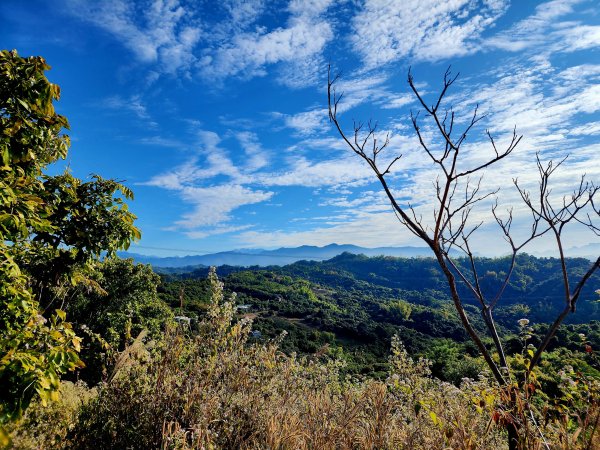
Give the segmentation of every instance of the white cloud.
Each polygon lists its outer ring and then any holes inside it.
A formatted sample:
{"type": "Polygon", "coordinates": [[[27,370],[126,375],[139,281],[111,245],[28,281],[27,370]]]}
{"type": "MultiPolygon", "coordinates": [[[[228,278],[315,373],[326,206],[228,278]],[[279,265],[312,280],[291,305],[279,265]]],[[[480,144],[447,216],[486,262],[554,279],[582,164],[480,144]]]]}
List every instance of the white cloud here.
{"type": "Polygon", "coordinates": [[[232,30],[243,30],[255,23],[258,18],[264,13],[265,3],[263,0],[223,0],[220,5],[229,13],[229,20],[225,21],[222,25],[229,27],[228,31],[230,34],[232,30]]]}
{"type": "MultiPolygon", "coordinates": [[[[515,205],[515,230],[525,233],[530,225],[527,212],[517,192],[511,184],[513,178],[518,177],[522,186],[535,191],[538,181],[534,152],[541,151],[543,160],[559,159],[568,153],[573,153],[564,168],[555,174],[552,181],[553,193],[557,198],[570,192],[575,187],[581,174],[588,173],[588,179],[598,184],[600,177],[600,164],[596,155],[600,150],[597,145],[585,145],[581,138],[599,133],[598,125],[594,115],[600,110],[600,67],[591,63],[558,70],[543,58],[504,64],[501,69],[484,75],[484,82],[479,83],[472,79],[454,84],[446,106],[453,105],[460,122],[475,104],[480,104],[480,112],[490,113],[483,127],[473,130],[463,149],[459,170],[473,168],[492,157],[493,151],[483,132],[485,125],[489,127],[495,136],[499,148],[503,148],[515,125],[526,136],[513,154],[486,172],[481,191],[486,193],[502,186],[499,196],[501,205],[515,205]]],[[[422,150],[412,144],[411,131],[399,127],[398,134],[392,138],[392,153],[405,153],[397,165],[397,179],[389,180],[397,199],[404,206],[411,204],[416,207],[417,214],[423,214],[424,223],[432,223],[435,194],[433,183],[437,175],[422,150]]],[[[287,239],[283,231],[279,237],[281,245],[295,245],[303,238],[315,244],[324,244],[334,236],[354,234],[365,245],[381,245],[380,238],[389,243],[398,238],[386,230],[381,231],[381,236],[369,237],[356,230],[355,223],[366,224],[363,216],[341,226],[315,228],[308,233],[291,233],[287,239]]],[[[482,253],[498,253],[506,250],[496,244],[490,246],[490,236],[498,236],[488,204],[483,204],[473,212],[473,223],[485,219],[489,224],[476,239],[482,253]]],[[[344,196],[324,203],[350,211],[378,206],[362,200],[344,196]]],[[[439,143],[435,129],[423,122],[421,131],[428,142],[439,143]]],[[[590,236],[583,237],[570,233],[566,239],[575,243],[584,243],[590,236]]],[[[250,232],[243,235],[256,244],[264,237],[259,233],[250,232]]],[[[369,220],[386,222],[385,216],[372,215],[369,220]]],[[[552,243],[540,242],[536,249],[550,248],[552,243]]],[[[394,231],[402,230],[402,226],[397,224],[394,231]]]]}
{"type": "Polygon", "coordinates": [[[380,105],[384,109],[395,109],[403,107],[412,103],[415,101],[414,95],[407,93],[402,94],[391,95],[380,105]]]}
{"type": "Polygon", "coordinates": [[[326,108],[318,108],[290,115],[275,113],[275,117],[279,116],[283,118],[286,127],[294,129],[299,135],[310,135],[316,133],[321,133],[329,129],[329,125],[328,112],[326,108]]]}
{"type": "Polygon", "coordinates": [[[506,30],[487,40],[486,44],[491,47],[495,47],[510,51],[521,51],[529,47],[543,44],[546,40],[548,30],[552,24],[560,17],[572,12],[573,6],[582,0],[554,0],[540,4],[536,8],[534,14],[522,20],[506,30]]]}
{"type": "Polygon", "coordinates": [[[349,198],[345,196],[334,198],[326,198],[320,202],[319,206],[331,206],[337,208],[345,209],[349,211],[356,210],[357,208],[364,212],[369,212],[390,211],[390,204],[384,192],[382,191],[361,190],[359,194],[354,198],[349,198]]]}
{"type": "Polygon", "coordinates": [[[156,136],[151,136],[140,138],[139,142],[145,145],[164,147],[173,148],[185,148],[185,144],[176,139],[167,138],[160,136],[154,135],[156,136]]]}
{"type": "Polygon", "coordinates": [[[289,168],[284,168],[276,173],[264,173],[256,177],[256,181],[260,184],[267,186],[291,186],[314,187],[322,186],[353,185],[362,185],[371,180],[371,174],[367,167],[357,158],[349,154],[345,157],[318,161],[310,161],[303,157],[291,157],[288,162],[289,168]]]}
{"type": "MultiPolygon", "coordinates": [[[[195,130],[197,139],[194,155],[181,165],[153,177],[144,184],[174,190],[180,190],[187,186],[220,176],[225,176],[237,183],[242,182],[244,178],[239,167],[235,165],[229,156],[227,151],[221,147],[221,137],[214,132],[203,130],[195,130]]],[[[261,155],[257,153],[247,161],[250,166],[241,166],[242,170],[252,169],[252,165],[260,164],[261,155]]]]}
{"type": "Polygon", "coordinates": [[[569,21],[561,21],[560,18],[574,12],[574,7],[578,4],[585,3],[585,0],[553,0],[538,5],[532,15],[487,40],[485,45],[490,48],[497,48],[514,52],[521,52],[528,49],[534,50],[537,54],[550,54],[556,52],[573,52],[600,46],[600,26],[594,25],[583,25],[577,22],[569,21]]]}
{"type": "Polygon", "coordinates": [[[292,63],[308,58],[318,56],[333,35],[331,25],[326,21],[312,14],[292,15],[286,28],[277,28],[269,32],[263,29],[258,29],[253,32],[243,32],[232,36],[229,42],[222,43],[216,48],[206,50],[198,65],[202,75],[206,78],[216,80],[238,75],[244,78],[249,78],[255,76],[262,76],[266,74],[266,66],[282,62],[292,63]]]}
{"type": "Polygon", "coordinates": [[[367,247],[415,245],[414,236],[404,229],[391,211],[384,213],[369,213],[353,210],[347,220],[341,223],[334,222],[330,225],[314,227],[304,231],[290,231],[286,230],[266,231],[245,231],[235,237],[243,246],[264,248],[277,247],[290,247],[304,245],[313,245],[322,246],[334,243],[349,243],[367,247]]]}
{"type": "MultiPolygon", "coordinates": [[[[383,109],[398,109],[415,102],[414,94],[406,92],[402,93],[396,92],[388,86],[388,75],[382,73],[372,74],[345,79],[341,77],[334,85],[337,95],[343,94],[342,100],[338,105],[337,111],[340,116],[345,112],[368,102],[383,109]]],[[[273,113],[274,117],[282,119],[285,126],[294,130],[301,136],[311,136],[327,134],[332,130],[328,115],[328,109],[324,107],[317,107],[294,114],[273,113]]]]}
{"type": "Polygon", "coordinates": [[[235,165],[222,145],[222,138],[214,132],[200,129],[193,131],[197,137],[195,154],[181,165],[153,177],[143,185],[153,186],[177,192],[184,202],[192,205],[192,211],[185,214],[179,220],[175,221],[172,230],[183,230],[189,238],[198,238],[246,229],[250,226],[232,224],[233,211],[243,206],[259,203],[269,200],[275,192],[255,189],[247,185],[254,183],[253,173],[268,165],[267,153],[260,144],[255,134],[248,132],[239,132],[234,135],[241,145],[246,156],[240,165],[235,165]],[[229,179],[225,182],[219,179],[224,176],[229,179]],[[214,184],[206,185],[211,179],[214,184]]]}
{"type": "Polygon", "coordinates": [[[302,58],[293,59],[285,64],[280,65],[276,79],[279,84],[294,89],[304,88],[308,86],[321,86],[326,78],[326,70],[327,64],[321,52],[316,53],[302,58]]]}
{"type": "Polygon", "coordinates": [[[600,47],[600,26],[582,25],[570,26],[566,29],[557,31],[557,36],[563,39],[563,51],[570,52],[593,48],[600,47]]]}
{"type": "MultiPolygon", "coordinates": [[[[239,234],[236,238],[242,245],[254,247],[313,245],[326,245],[332,243],[352,243],[368,247],[395,245],[411,245],[420,244],[410,232],[397,220],[385,195],[379,190],[360,190],[351,197],[345,195],[338,198],[323,198],[319,206],[336,208],[337,214],[322,218],[309,218],[305,221],[313,227],[300,231],[281,230],[271,231],[250,230],[239,234]]],[[[529,152],[518,152],[486,172],[481,192],[488,192],[498,187],[502,188],[498,196],[501,207],[513,205],[515,218],[513,229],[516,241],[525,237],[531,226],[529,215],[512,183],[513,177],[518,177],[520,185],[535,192],[538,180],[533,153],[529,152]]],[[[417,216],[421,216],[424,224],[434,224],[433,210],[435,170],[424,168],[410,173],[409,177],[399,184],[391,183],[395,197],[405,209],[409,203],[414,206],[417,216]]],[[[577,183],[579,175],[586,173],[591,181],[600,179],[600,164],[590,163],[600,150],[599,145],[583,146],[553,175],[551,185],[556,205],[560,205],[560,196],[570,193],[577,183]]],[[[499,255],[509,252],[509,247],[503,243],[501,234],[490,212],[491,202],[483,202],[473,211],[470,224],[475,224],[484,220],[484,227],[474,235],[472,242],[475,251],[487,255],[499,255]]],[[[586,244],[593,235],[577,230],[570,230],[564,236],[568,246],[586,244]]],[[[464,153],[466,164],[471,165],[482,158],[482,143],[478,143],[464,153]]],[[[527,247],[526,252],[556,250],[553,241],[541,240],[527,247]]]]}
{"type": "Polygon", "coordinates": [[[246,157],[244,168],[245,172],[254,172],[268,165],[269,163],[268,153],[263,149],[255,133],[245,131],[236,133],[236,137],[240,143],[246,157]]]}
{"type": "Polygon", "coordinates": [[[149,121],[151,118],[147,110],[147,108],[140,95],[134,95],[127,98],[121,96],[115,95],[102,100],[96,105],[103,109],[111,110],[121,112],[125,111],[133,113],[138,119],[145,121],[149,121]]]}
{"type": "MultiPolygon", "coordinates": [[[[535,166],[535,152],[540,151],[544,160],[560,159],[569,153],[573,153],[564,169],[556,174],[552,183],[554,192],[558,195],[568,194],[580,174],[587,173],[591,180],[597,183],[600,178],[600,165],[595,154],[599,146],[586,145],[582,138],[598,133],[597,121],[590,115],[600,111],[600,70],[597,66],[589,64],[558,70],[544,63],[537,65],[528,60],[526,64],[512,64],[504,66],[500,73],[484,75],[485,82],[478,83],[472,79],[463,84],[463,90],[450,95],[447,106],[452,105],[456,114],[463,115],[478,103],[481,113],[489,113],[482,126],[473,130],[464,146],[459,163],[459,171],[476,167],[494,154],[483,132],[485,127],[490,128],[499,149],[505,148],[515,125],[518,133],[525,135],[516,150],[508,157],[486,171],[481,190],[486,192],[502,187],[499,197],[502,204],[515,205],[515,220],[525,220],[528,216],[516,191],[511,185],[512,178],[518,177],[523,186],[535,190],[538,182],[538,176],[535,166]]],[[[398,191],[410,200],[435,198],[430,181],[435,179],[436,173],[424,166],[419,167],[415,162],[411,167],[420,169],[411,175],[410,183],[398,191]]],[[[421,125],[426,141],[436,143],[436,132],[428,127],[423,117],[421,125]]],[[[489,210],[485,208],[474,215],[474,220],[490,219],[489,210]]],[[[429,210],[431,206],[428,200],[421,210],[429,210]]],[[[408,160],[414,155],[407,152],[408,160]]],[[[458,90],[461,85],[457,84],[453,87],[458,90]]],[[[397,164],[402,165],[406,157],[397,164]]]]}
{"type": "Polygon", "coordinates": [[[568,134],[575,136],[592,136],[600,134],[600,121],[595,121],[597,122],[592,122],[582,125],[577,126],[570,128],[568,134]]]}
{"type": "Polygon", "coordinates": [[[506,11],[507,1],[490,1],[450,0],[443,2],[436,0],[412,0],[401,2],[378,0],[365,0],[363,9],[357,13],[352,22],[353,29],[357,31],[352,38],[352,46],[361,56],[367,68],[372,68],[408,57],[414,60],[440,60],[473,53],[479,48],[482,33],[493,25],[498,18],[506,11]]]}
{"type": "Polygon", "coordinates": [[[316,17],[320,15],[328,9],[334,2],[333,0],[291,0],[288,6],[288,10],[296,17],[316,17]]]}
{"type": "Polygon", "coordinates": [[[318,82],[317,67],[324,67],[322,53],[324,48],[333,36],[332,26],[324,16],[332,2],[331,0],[321,0],[301,1],[291,0],[287,9],[289,16],[284,26],[276,26],[270,29],[255,23],[264,12],[265,3],[261,1],[246,2],[240,1],[230,1],[225,4],[231,18],[211,26],[211,34],[206,37],[206,46],[201,50],[197,67],[203,77],[214,83],[218,83],[229,77],[239,77],[245,79],[266,75],[268,66],[278,65],[280,71],[278,82],[292,88],[304,87],[318,82]]]}
{"type": "Polygon", "coordinates": [[[248,229],[252,227],[252,225],[243,225],[239,226],[217,226],[210,229],[199,231],[198,230],[185,232],[186,236],[192,239],[202,239],[211,236],[232,233],[248,229]]]}
{"type": "Polygon", "coordinates": [[[176,227],[188,230],[193,230],[200,227],[217,227],[218,230],[222,224],[231,221],[231,212],[241,206],[253,204],[269,200],[274,194],[273,192],[254,190],[240,185],[230,184],[205,187],[195,187],[189,186],[185,187],[181,190],[182,198],[187,202],[193,204],[193,211],[183,215],[182,219],[175,222],[176,227]]]}
{"type": "MultiPolygon", "coordinates": [[[[185,183],[196,178],[195,176],[197,159],[193,159],[169,171],[154,176],[142,185],[152,186],[170,190],[180,190],[184,188],[185,183]]],[[[201,175],[197,178],[202,179],[201,175]]]]}
{"type": "MultiPolygon", "coordinates": [[[[324,104],[313,103],[297,112],[273,113],[274,117],[293,132],[284,149],[265,150],[260,142],[261,125],[253,120],[242,127],[226,124],[236,130],[218,134],[195,127],[196,142],[186,146],[192,150],[186,162],[151,179],[145,184],[172,190],[191,207],[173,226],[193,238],[243,231],[238,239],[246,245],[268,245],[325,244],[343,240],[369,246],[410,243],[412,235],[402,232],[384,197],[371,191],[359,192],[376,181],[370,169],[333,133],[324,104]],[[313,187],[323,208],[335,208],[340,216],[329,216],[325,225],[297,233],[256,231],[256,225],[240,225],[239,207],[266,202],[286,187],[313,187]],[[284,164],[270,162],[274,156],[284,160],[284,164]]],[[[357,33],[351,43],[368,70],[349,78],[341,78],[336,87],[345,94],[339,110],[344,126],[351,125],[349,112],[368,103],[383,110],[404,108],[415,101],[411,92],[397,92],[388,73],[373,68],[408,58],[415,60],[437,60],[489,50],[539,49],[549,42],[549,51],[573,51],[598,45],[598,27],[558,21],[571,11],[575,1],[559,0],[540,5],[532,16],[488,40],[484,36],[506,9],[506,2],[469,0],[389,2],[370,0],[356,14],[351,25],[357,33]]],[[[119,37],[142,60],[189,71],[192,66],[207,80],[219,82],[228,77],[247,78],[264,75],[275,66],[279,83],[295,88],[318,83],[318,71],[324,69],[323,51],[333,38],[335,22],[327,14],[331,1],[290,1],[285,24],[264,26],[265,2],[227,2],[217,7],[228,9],[230,21],[216,24],[213,35],[199,35],[199,28],[192,28],[189,11],[176,1],[158,1],[142,22],[133,23],[122,1],[112,0],[116,10],[109,12],[104,6],[91,6],[110,19],[103,27],[119,37]],[[139,38],[152,23],[156,32],[139,38]],[[161,19],[159,11],[169,11],[161,19]]],[[[490,81],[469,83],[464,91],[451,94],[450,100],[463,101],[466,109],[480,102],[482,111],[490,113],[489,125],[501,143],[516,124],[526,136],[515,154],[489,171],[483,188],[492,189],[518,175],[525,186],[535,186],[534,150],[542,150],[545,158],[576,149],[572,171],[585,170],[597,179],[600,173],[595,154],[599,148],[580,144],[585,137],[599,134],[598,122],[584,122],[600,110],[600,65],[584,64],[558,71],[543,52],[535,58],[501,63],[490,81]]],[[[412,130],[391,122],[384,126],[395,131],[387,155],[404,154],[389,179],[400,202],[413,204],[431,220],[435,171],[416,143],[412,130]]],[[[472,134],[460,164],[466,168],[476,165],[493,154],[483,135],[472,134]]],[[[128,110],[142,120],[150,117],[139,97],[124,98],[116,97],[106,100],[106,108],[128,110]]],[[[176,146],[177,142],[155,135],[142,142],[153,145],[176,146]]],[[[573,178],[567,174],[556,179],[557,192],[566,192],[573,178]]],[[[517,194],[509,188],[501,194],[503,201],[519,203],[517,194]]],[[[423,125],[423,135],[435,143],[435,129],[423,125]]],[[[489,210],[474,213],[474,218],[489,217],[489,210]]],[[[515,211],[522,217],[522,208],[515,211]]]]}
{"type": "Polygon", "coordinates": [[[332,3],[332,0],[291,1],[288,6],[289,17],[285,26],[276,26],[270,29],[256,23],[267,13],[267,2],[260,0],[225,0],[209,6],[183,2],[179,0],[148,0],[141,2],[125,0],[110,0],[99,2],[88,0],[64,0],[70,13],[85,21],[93,24],[111,34],[133,53],[139,62],[158,65],[148,78],[146,84],[153,84],[159,73],[193,75],[193,68],[209,81],[218,82],[232,76],[247,78],[265,75],[267,66],[280,63],[281,73],[279,79],[282,84],[292,87],[303,87],[315,83],[318,77],[315,68],[324,66],[321,52],[333,36],[333,30],[328,20],[322,17],[332,3]],[[207,11],[207,7],[216,11],[207,11]]]}
{"type": "Polygon", "coordinates": [[[298,155],[306,153],[310,153],[316,150],[321,152],[334,153],[344,152],[345,153],[349,150],[346,143],[336,136],[330,134],[317,137],[310,137],[303,139],[297,141],[286,149],[286,152],[291,154],[298,155]]]}
{"type": "Polygon", "coordinates": [[[563,151],[576,145],[575,141],[569,143],[566,149],[564,139],[576,121],[580,134],[585,130],[584,123],[591,118],[586,115],[600,111],[600,66],[589,64],[571,67],[559,71],[543,62],[537,65],[530,60],[526,64],[510,64],[492,80],[481,83],[469,82],[468,90],[454,96],[448,100],[449,104],[460,104],[465,108],[474,107],[475,103],[480,105],[480,112],[489,114],[487,125],[494,133],[509,133],[516,126],[518,132],[525,135],[522,145],[541,150],[561,144],[563,151]]]}
{"type": "Polygon", "coordinates": [[[193,48],[200,40],[201,32],[188,9],[181,5],[178,0],[155,0],[137,4],[123,0],[110,0],[99,2],[84,0],[66,0],[70,12],[85,21],[92,23],[116,37],[123,45],[131,50],[138,60],[147,63],[158,63],[162,72],[173,73],[181,70],[187,71],[195,59],[192,52],[193,48]]]}

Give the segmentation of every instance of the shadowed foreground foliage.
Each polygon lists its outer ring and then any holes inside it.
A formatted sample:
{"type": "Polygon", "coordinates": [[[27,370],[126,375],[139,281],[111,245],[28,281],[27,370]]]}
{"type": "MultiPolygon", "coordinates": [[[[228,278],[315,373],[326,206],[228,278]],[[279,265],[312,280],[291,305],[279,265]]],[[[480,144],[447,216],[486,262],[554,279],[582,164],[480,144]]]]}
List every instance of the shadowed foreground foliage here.
{"type": "MultiPolygon", "coordinates": [[[[123,351],[110,378],[92,391],[79,384],[64,384],[64,401],[49,408],[33,407],[12,434],[15,448],[129,448],[133,449],[246,448],[330,449],[335,448],[463,448],[505,448],[506,442],[502,422],[510,419],[501,408],[503,391],[484,375],[478,381],[464,380],[460,388],[431,377],[427,360],[412,361],[398,338],[393,341],[388,378],[382,381],[339,376],[340,361],[322,359],[318,353],[309,358],[286,356],[278,350],[278,340],[262,345],[248,345],[251,322],[234,320],[234,298],[224,300],[222,285],[211,271],[210,282],[212,300],[205,320],[200,323],[198,333],[192,336],[185,329],[169,330],[162,342],[145,342],[140,338],[123,351]]],[[[564,375],[565,385],[571,387],[561,414],[547,402],[532,396],[526,404],[527,412],[533,418],[527,448],[540,448],[544,439],[554,448],[597,448],[600,442],[593,430],[598,420],[597,385],[566,371],[564,375]]]]}

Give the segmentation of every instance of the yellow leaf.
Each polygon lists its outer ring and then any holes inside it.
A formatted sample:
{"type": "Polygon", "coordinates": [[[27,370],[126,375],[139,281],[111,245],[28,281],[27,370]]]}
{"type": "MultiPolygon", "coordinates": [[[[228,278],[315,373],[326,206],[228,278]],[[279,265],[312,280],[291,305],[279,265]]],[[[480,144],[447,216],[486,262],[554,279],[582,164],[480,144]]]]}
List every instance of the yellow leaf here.
{"type": "Polygon", "coordinates": [[[77,337],[74,337],[72,340],[73,346],[76,351],[79,352],[81,348],[81,338],[77,337]]]}
{"type": "Polygon", "coordinates": [[[11,444],[11,440],[7,430],[1,425],[0,426],[0,448],[9,448],[11,444]]]}
{"type": "Polygon", "coordinates": [[[439,424],[438,423],[438,419],[436,414],[432,411],[429,412],[430,417],[435,425],[439,424]]]}
{"type": "Polygon", "coordinates": [[[59,318],[64,321],[66,318],[66,312],[62,310],[58,309],[55,310],[55,311],[59,318]]]}
{"type": "Polygon", "coordinates": [[[52,386],[51,385],[50,381],[46,378],[40,378],[39,381],[39,385],[44,389],[48,389],[52,386]]]}

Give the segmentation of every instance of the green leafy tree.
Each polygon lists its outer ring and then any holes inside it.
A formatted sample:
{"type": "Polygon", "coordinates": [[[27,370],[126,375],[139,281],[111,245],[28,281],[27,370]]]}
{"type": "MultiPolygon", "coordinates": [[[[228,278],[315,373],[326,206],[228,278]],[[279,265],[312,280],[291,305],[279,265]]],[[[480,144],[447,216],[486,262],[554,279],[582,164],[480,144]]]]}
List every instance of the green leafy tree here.
{"type": "Polygon", "coordinates": [[[118,182],[95,176],[92,181],[84,182],[67,173],[56,176],[43,175],[50,164],[66,157],[70,142],[63,130],[69,128],[67,119],[56,112],[52,103],[60,97],[60,87],[49,82],[44,73],[49,67],[42,57],[21,58],[16,51],[2,50],[0,54],[0,383],[0,424],[18,418],[34,397],[39,396],[43,403],[57,398],[60,376],[83,366],[79,356],[81,340],[75,333],[63,309],[68,289],[84,283],[91,289],[101,290],[88,276],[103,252],[113,254],[119,249],[126,249],[132,239],[139,238],[140,232],[134,225],[135,216],[128,210],[123,198],[132,199],[132,193],[118,182]]]}
{"type": "Polygon", "coordinates": [[[80,290],[71,302],[67,311],[76,328],[80,327],[89,335],[98,338],[87,340],[82,349],[81,356],[87,367],[80,375],[85,381],[94,383],[100,381],[111,361],[110,352],[121,351],[143,330],[147,330],[149,339],[159,338],[167,323],[174,315],[167,304],[158,297],[157,288],[160,282],[160,278],[149,265],[134,264],[133,260],[116,258],[102,262],[90,279],[102,287],[104,292],[80,290]]]}

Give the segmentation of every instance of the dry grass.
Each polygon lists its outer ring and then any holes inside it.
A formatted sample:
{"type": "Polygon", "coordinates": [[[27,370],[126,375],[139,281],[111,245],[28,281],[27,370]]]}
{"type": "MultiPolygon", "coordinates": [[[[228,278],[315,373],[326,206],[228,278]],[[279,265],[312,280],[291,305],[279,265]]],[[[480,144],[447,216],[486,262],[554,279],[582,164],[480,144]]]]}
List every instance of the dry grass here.
{"type": "MultiPolygon", "coordinates": [[[[492,419],[500,408],[501,394],[488,380],[467,381],[459,388],[430,377],[428,362],[411,360],[398,340],[393,341],[389,378],[384,381],[340,378],[341,362],[314,358],[303,359],[283,355],[275,342],[265,345],[247,345],[250,322],[234,322],[234,303],[224,301],[220,284],[213,273],[213,304],[199,334],[191,337],[180,330],[169,330],[161,346],[146,352],[130,352],[111,381],[101,386],[97,396],[80,408],[77,424],[47,448],[192,449],[502,449],[507,447],[505,431],[492,419]],[[144,354],[143,358],[133,358],[136,353],[144,354]]],[[[568,420],[548,421],[531,430],[524,447],[542,450],[546,439],[550,448],[571,449],[600,448],[598,434],[590,440],[598,415],[597,403],[591,402],[587,410],[564,416],[568,420]]]]}

